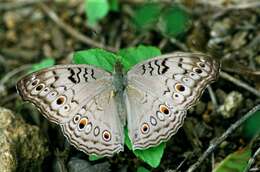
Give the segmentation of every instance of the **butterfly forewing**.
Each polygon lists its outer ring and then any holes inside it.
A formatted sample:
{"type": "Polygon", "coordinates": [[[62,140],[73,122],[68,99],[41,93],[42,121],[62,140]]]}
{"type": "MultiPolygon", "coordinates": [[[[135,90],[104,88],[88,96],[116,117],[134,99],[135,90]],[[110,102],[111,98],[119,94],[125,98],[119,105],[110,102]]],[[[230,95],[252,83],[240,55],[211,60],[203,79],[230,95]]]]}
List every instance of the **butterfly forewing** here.
{"type": "Polygon", "coordinates": [[[35,104],[40,110],[46,118],[53,122],[58,123],[62,123],[72,118],[79,108],[96,94],[111,85],[111,81],[108,79],[111,78],[111,74],[101,70],[97,69],[93,69],[93,67],[82,65],[58,65],[53,67],[41,70],[37,72],[30,74],[19,81],[17,85],[18,90],[23,99],[31,102],[35,104]]]}
{"type": "Polygon", "coordinates": [[[186,53],[178,52],[161,56],[148,60],[133,67],[127,74],[128,85],[126,91],[126,97],[128,116],[128,129],[131,140],[135,149],[142,149],[160,144],[163,141],[167,140],[182,126],[186,113],[187,109],[196,103],[203,92],[207,85],[217,79],[219,68],[219,63],[208,56],[200,53],[186,53]]]}

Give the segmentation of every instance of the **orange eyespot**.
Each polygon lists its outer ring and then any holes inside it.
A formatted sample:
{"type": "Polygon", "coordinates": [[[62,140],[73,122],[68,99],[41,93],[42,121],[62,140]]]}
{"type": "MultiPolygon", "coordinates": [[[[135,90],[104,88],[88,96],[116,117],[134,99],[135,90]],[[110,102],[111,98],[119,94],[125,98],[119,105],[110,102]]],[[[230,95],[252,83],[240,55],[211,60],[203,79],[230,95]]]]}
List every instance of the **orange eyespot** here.
{"type": "Polygon", "coordinates": [[[62,105],[65,101],[67,99],[63,96],[60,96],[56,101],[57,106],[58,105],[62,105]]]}
{"type": "Polygon", "coordinates": [[[144,134],[148,133],[150,128],[149,129],[149,125],[146,123],[144,123],[141,128],[141,132],[144,134]]]}
{"type": "Polygon", "coordinates": [[[108,142],[109,141],[111,140],[111,135],[109,131],[105,130],[105,132],[104,130],[102,136],[104,140],[108,142]]]}
{"type": "Polygon", "coordinates": [[[176,91],[182,92],[185,91],[185,87],[184,86],[180,84],[176,84],[175,87],[176,91]]]}
{"type": "Polygon", "coordinates": [[[78,127],[79,125],[79,129],[84,129],[84,128],[88,123],[89,122],[87,118],[82,118],[79,122],[78,127]]]}
{"type": "Polygon", "coordinates": [[[160,112],[166,115],[168,115],[170,112],[168,107],[164,105],[160,105],[160,112]]]}

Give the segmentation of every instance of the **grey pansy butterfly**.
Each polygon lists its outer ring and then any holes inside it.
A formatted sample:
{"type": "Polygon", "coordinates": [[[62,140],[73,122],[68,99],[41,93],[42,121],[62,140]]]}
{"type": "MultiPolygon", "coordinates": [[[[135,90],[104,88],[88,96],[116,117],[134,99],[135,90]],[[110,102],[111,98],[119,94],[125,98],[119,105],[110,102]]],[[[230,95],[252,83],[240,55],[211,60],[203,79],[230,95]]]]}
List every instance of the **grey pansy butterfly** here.
{"type": "Polygon", "coordinates": [[[23,99],[31,102],[35,104],[46,118],[52,122],[59,124],[68,141],[78,149],[88,154],[93,154],[101,156],[110,156],[123,150],[124,140],[124,126],[127,124],[130,139],[133,145],[133,149],[143,149],[158,145],[162,142],[167,140],[178,131],[183,124],[187,109],[196,103],[207,85],[217,79],[219,71],[219,63],[208,56],[200,53],[193,53],[175,52],[175,53],[159,56],[145,61],[136,65],[129,71],[125,75],[120,64],[115,65],[115,72],[111,73],[89,65],[59,65],[44,69],[28,75],[20,80],[17,85],[18,90],[23,99]]]}

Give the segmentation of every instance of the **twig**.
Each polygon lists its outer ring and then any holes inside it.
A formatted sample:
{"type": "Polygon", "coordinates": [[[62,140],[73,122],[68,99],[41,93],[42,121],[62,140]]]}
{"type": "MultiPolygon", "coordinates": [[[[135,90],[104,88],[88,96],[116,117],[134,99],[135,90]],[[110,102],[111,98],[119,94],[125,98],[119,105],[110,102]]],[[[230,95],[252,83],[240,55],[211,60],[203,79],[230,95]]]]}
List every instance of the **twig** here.
{"type": "Polygon", "coordinates": [[[3,63],[1,65],[5,68],[6,68],[6,64],[5,66],[6,62],[6,61],[3,55],[0,54],[0,63],[3,63]]]}
{"type": "Polygon", "coordinates": [[[218,107],[218,105],[216,97],[213,91],[211,86],[209,85],[207,88],[211,99],[213,106],[215,112],[218,107]]]}
{"type": "Polygon", "coordinates": [[[72,27],[61,20],[56,13],[44,4],[41,3],[40,6],[45,13],[52,19],[55,24],[64,30],[73,37],[78,40],[90,46],[95,47],[106,49],[110,51],[115,52],[117,51],[117,49],[113,47],[103,45],[103,44],[96,41],[95,41],[79,32],[72,27]]]}
{"type": "Polygon", "coordinates": [[[18,96],[18,94],[17,93],[13,93],[13,94],[6,96],[3,97],[0,102],[0,106],[3,106],[9,102],[15,100],[18,96]]]}
{"type": "Polygon", "coordinates": [[[147,36],[148,35],[149,37],[149,33],[147,32],[145,32],[137,36],[136,37],[129,45],[129,47],[135,46],[145,39],[147,36]]]}
{"type": "Polygon", "coordinates": [[[242,117],[229,127],[222,135],[222,136],[216,139],[212,142],[208,148],[198,160],[198,161],[191,166],[187,171],[188,172],[192,172],[196,170],[200,165],[219,145],[221,143],[237,129],[243,123],[257,111],[260,110],[260,105],[257,105],[248,112],[242,117]]]}
{"type": "Polygon", "coordinates": [[[260,2],[259,1],[257,2],[247,3],[235,5],[230,5],[232,6],[226,8],[229,10],[240,10],[244,9],[255,8],[256,9],[260,7],[260,2]]]}
{"type": "Polygon", "coordinates": [[[196,151],[192,151],[194,152],[190,152],[187,154],[183,156],[186,157],[182,160],[176,168],[176,169],[172,171],[175,171],[177,172],[180,171],[180,169],[183,165],[192,155],[196,153],[196,151]]]}
{"type": "Polygon", "coordinates": [[[16,68],[13,70],[7,73],[0,81],[0,85],[4,85],[6,82],[10,80],[10,78],[11,78],[18,73],[22,71],[24,71],[30,69],[32,65],[30,64],[26,64],[28,65],[23,65],[17,68],[16,68]]]}
{"type": "Polygon", "coordinates": [[[160,50],[164,49],[164,48],[168,42],[168,39],[165,38],[161,40],[159,44],[159,48],[160,50]]]}
{"type": "MultiPolygon", "coordinates": [[[[224,67],[222,67],[222,70],[233,73],[241,75],[253,75],[257,76],[255,77],[260,76],[260,70],[254,69],[250,69],[241,67],[240,69],[236,68],[224,67]]],[[[249,59],[250,61],[252,60],[250,59],[249,59]]],[[[250,56],[249,58],[251,58],[250,56]]]]}
{"type": "Polygon", "coordinates": [[[200,3],[206,6],[210,6],[217,9],[228,10],[239,10],[251,8],[256,8],[260,7],[260,2],[256,0],[255,2],[251,2],[241,3],[233,5],[230,5],[224,6],[219,3],[217,2],[219,1],[213,1],[203,0],[198,3],[200,3]]]}
{"type": "Polygon", "coordinates": [[[176,39],[172,38],[169,38],[169,41],[173,44],[175,45],[183,51],[189,51],[189,48],[184,44],[176,39]]]}
{"type": "Polygon", "coordinates": [[[213,169],[215,165],[215,162],[214,151],[211,155],[211,168],[213,169]]]}
{"type": "Polygon", "coordinates": [[[260,170],[260,168],[256,167],[252,168],[251,167],[250,172],[259,172],[260,170]]]}
{"type": "Polygon", "coordinates": [[[229,81],[236,85],[245,89],[257,96],[260,97],[260,91],[257,90],[252,87],[246,83],[244,83],[244,82],[237,79],[226,73],[222,71],[220,73],[220,77],[229,81]]]}
{"type": "Polygon", "coordinates": [[[31,68],[31,65],[25,65],[21,66],[7,73],[0,81],[0,97],[6,94],[6,90],[7,86],[6,88],[5,84],[8,80],[9,82],[11,78],[15,75],[20,72],[28,69],[31,68]]]}
{"type": "MultiPolygon", "coordinates": [[[[123,3],[134,4],[135,5],[147,3],[147,0],[122,0],[119,2],[123,3]]],[[[158,2],[167,4],[171,4],[175,2],[171,0],[150,0],[149,2],[157,3],[155,2],[159,3],[158,2]]]]}
{"type": "MultiPolygon", "coordinates": [[[[33,5],[39,3],[39,2],[40,1],[32,0],[28,0],[24,1],[20,1],[10,2],[6,2],[0,3],[0,10],[9,10],[18,8],[30,5],[33,5]]],[[[44,2],[49,0],[41,0],[40,2],[44,2]]]]}
{"type": "Polygon", "coordinates": [[[244,172],[248,172],[249,171],[251,166],[254,164],[256,157],[256,156],[260,154],[260,147],[259,147],[254,154],[249,160],[246,168],[244,171],[244,172]]]}

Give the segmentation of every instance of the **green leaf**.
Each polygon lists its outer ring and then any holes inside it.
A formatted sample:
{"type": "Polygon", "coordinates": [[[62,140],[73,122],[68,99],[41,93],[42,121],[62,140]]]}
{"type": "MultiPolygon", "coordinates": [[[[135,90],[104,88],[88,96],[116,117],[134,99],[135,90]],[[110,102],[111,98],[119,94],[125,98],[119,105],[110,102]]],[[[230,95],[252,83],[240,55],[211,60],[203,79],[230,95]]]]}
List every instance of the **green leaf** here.
{"type": "Polygon", "coordinates": [[[84,2],[85,12],[87,16],[87,21],[90,26],[94,26],[97,22],[97,21],[101,19],[107,15],[109,10],[109,4],[107,0],[85,0],[84,2]]]}
{"type": "Polygon", "coordinates": [[[109,6],[111,11],[113,11],[117,12],[119,9],[119,5],[118,0],[109,0],[109,6]]]}
{"type": "Polygon", "coordinates": [[[54,65],[55,64],[55,60],[51,58],[48,58],[41,61],[42,62],[33,65],[30,71],[30,72],[34,72],[44,68],[50,67],[54,65]]]}
{"type": "Polygon", "coordinates": [[[170,8],[168,8],[164,11],[160,17],[158,25],[159,25],[159,30],[160,28],[161,32],[169,36],[174,37],[175,37],[187,31],[187,30],[190,26],[190,22],[188,14],[184,9],[179,6],[174,6],[170,8]]]}
{"type": "Polygon", "coordinates": [[[255,136],[260,133],[260,111],[255,112],[244,124],[243,127],[243,132],[245,137],[249,139],[251,139],[255,136]]]}
{"type": "Polygon", "coordinates": [[[148,172],[150,171],[145,168],[141,166],[139,168],[138,166],[137,172],[148,172]]]}
{"type": "Polygon", "coordinates": [[[115,62],[118,57],[119,59],[119,57],[112,53],[104,50],[102,49],[92,49],[88,50],[78,51],[74,53],[73,62],[73,63],[78,64],[88,64],[96,66],[108,71],[111,72],[113,71],[115,62]]]}
{"type": "Polygon", "coordinates": [[[157,21],[161,10],[161,5],[158,3],[147,3],[136,9],[134,12],[133,20],[138,29],[149,29],[153,27],[157,21]]]}
{"type": "Polygon", "coordinates": [[[89,155],[89,159],[90,161],[94,161],[104,158],[104,157],[93,155],[89,155]]]}
{"type": "Polygon", "coordinates": [[[125,145],[129,148],[127,149],[132,150],[132,144],[129,137],[128,132],[128,130],[126,126],[124,131],[125,133],[124,132],[125,136],[125,141],[124,139],[125,145]]]}
{"type": "Polygon", "coordinates": [[[247,166],[248,160],[249,160],[251,155],[251,151],[249,147],[247,147],[242,150],[237,151],[229,155],[223,160],[220,163],[216,168],[214,168],[213,172],[229,172],[233,171],[238,172],[243,172],[244,170],[247,166]]]}
{"type": "Polygon", "coordinates": [[[147,149],[141,150],[135,150],[133,151],[135,155],[141,159],[145,162],[149,164],[151,167],[155,168],[159,166],[161,161],[162,155],[163,157],[164,150],[166,146],[166,143],[164,142],[162,143],[156,147],[152,147],[147,149]]]}
{"type": "MultiPolygon", "coordinates": [[[[152,147],[147,149],[141,150],[133,150],[133,152],[137,157],[141,159],[145,162],[149,164],[151,167],[155,168],[159,166],[160,164],[161,159],[163,155],[165,147],[166,147],[166,143],[164,142],[159,145],[160,146],[152,147]]],[[[129,150],[132,150],[132,144],[131,142],[128,133],[128,131],[125,127],[125,143],[129,150]]]]}
{"type": "Polygon", "coordinates": [[[123,57],[121,61],[123,65],[125,70],[127,71],[134,65],[142,61],[156,56],[161,55],[161,53],[159,49],[155,47],[149,46],[139,45],[141,46],[129,48],[123,49],[121,49],[118,54],[123,57]]]}

